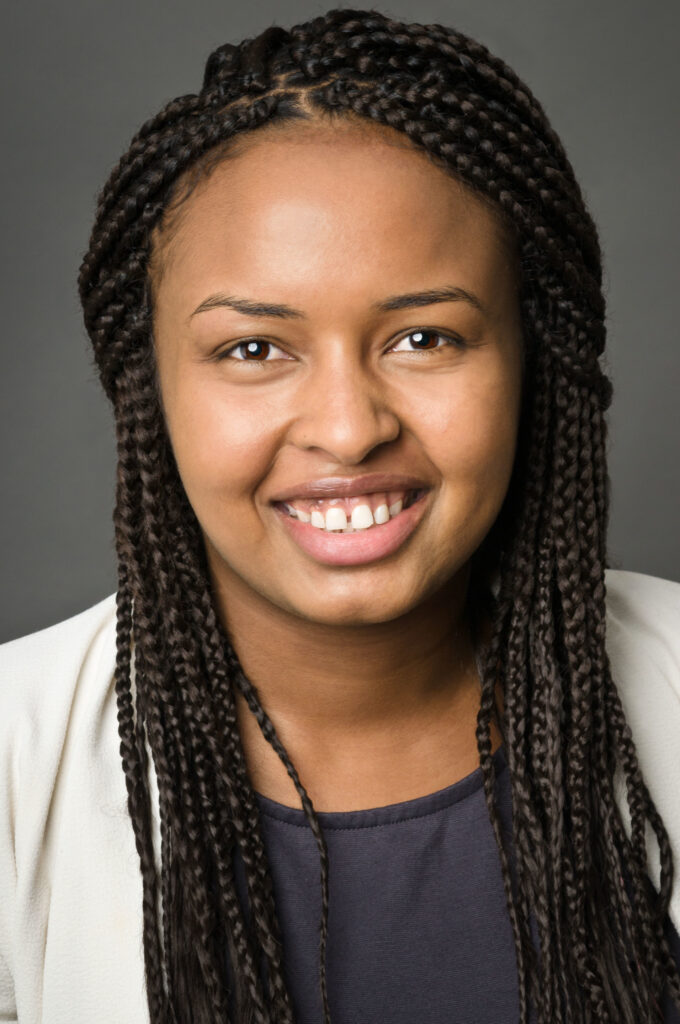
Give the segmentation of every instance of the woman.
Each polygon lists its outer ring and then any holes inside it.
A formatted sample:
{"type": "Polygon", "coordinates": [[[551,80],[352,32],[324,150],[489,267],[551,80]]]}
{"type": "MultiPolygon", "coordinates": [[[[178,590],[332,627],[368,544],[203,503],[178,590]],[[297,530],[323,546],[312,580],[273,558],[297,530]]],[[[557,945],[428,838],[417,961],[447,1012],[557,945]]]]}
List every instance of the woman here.
{"type": "Polygon", "coordinates": [[[66,1021],[444,1021],[631,1022],[680,1020],[680,891],[672,873],[680,839],[676,810],[679,584],[605,569],[608,498],[604,418],[612,390],[598,363],[605,339],[599,244],[572,169],[538,102],[505,64],[453,29],[398,23],[374,11],[334,10],[309,22],[214,51],[199,94],[179,97],[141,128],[102,192],[79,288],[101,378],[115,412],[119,461],[115,523],[119,573],[117,593],[78,617],[4,647],[6,777],[2,935],[4,1019],[66,1021]]]}

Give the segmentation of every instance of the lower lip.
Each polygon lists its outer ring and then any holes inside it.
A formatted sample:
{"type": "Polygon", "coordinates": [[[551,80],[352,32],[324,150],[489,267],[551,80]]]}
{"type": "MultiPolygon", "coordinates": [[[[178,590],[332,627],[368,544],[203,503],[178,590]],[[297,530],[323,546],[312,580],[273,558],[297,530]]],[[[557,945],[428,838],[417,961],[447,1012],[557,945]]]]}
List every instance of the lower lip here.
{"type": "Polygon", "coordinates": [[[301,521],[276,508],[276,512],[280,516],[293,539],[299,547],[318,562],[329,565],[345,566],[366,564],[386,557],[396,552],[413,532],[422,518],[426,507],[429,490],[414,503],[384,524],[375,525],[366,529],[346,534],[329,532],[301,521]]]}

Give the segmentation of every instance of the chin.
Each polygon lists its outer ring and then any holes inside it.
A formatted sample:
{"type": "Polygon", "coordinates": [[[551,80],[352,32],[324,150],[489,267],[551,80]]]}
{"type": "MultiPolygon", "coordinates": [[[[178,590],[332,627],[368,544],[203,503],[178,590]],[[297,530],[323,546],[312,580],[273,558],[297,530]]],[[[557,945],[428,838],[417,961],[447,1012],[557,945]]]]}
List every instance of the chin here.
{"type": "Polygon", "coordinates": [[[326,612],[321,612],[317,609],[311,610],[303,617],[309,621],[325,626],[344,627],[355,627],[375,625],[391,621],[407,613],[409,609],[389,609],[368,605],[364,607],[348,607],[340,608],[336,611],[330,609],[326,612]]]}
{"type": "Polygon", "coordinates": [[[328,592],[321,600],[318,592],[314,593],[309,601],[293,601],[287,605],[290,611],[309,621],[323,625],[340,627],[370,625],[392,621],[408,614],[422,603],[426,596],[421,593],[405,592],[401,595],[392,587],[389,600],[373,586],[365,585],[360,592],[348,593],[335,596],[328,592]]]}

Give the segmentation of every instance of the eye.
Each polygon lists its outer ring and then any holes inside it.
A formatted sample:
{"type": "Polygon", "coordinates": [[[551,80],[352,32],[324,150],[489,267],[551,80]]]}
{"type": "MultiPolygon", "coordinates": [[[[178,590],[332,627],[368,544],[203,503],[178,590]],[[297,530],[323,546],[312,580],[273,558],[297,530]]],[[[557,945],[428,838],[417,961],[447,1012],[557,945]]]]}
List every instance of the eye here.
{"type": "Polygon", "coordinates": [[[448,335],[433,329],[420,329],[408,333],[393,346],[392,351],[420,352],[436,352],[448,347],[459,348],[467,348],[466,343],[461,339],[452,335],[448,335]],[[403,347],[404,343],[413,344],[414,348],[403,347]],[[439,344],[440,340],[444,344],[439,344]]]}
{"type": "Polygon", "coordinates": [[[237,361],[256,363],[271,362],[275,360],[266,358],[273,352],[277,352],[284,358],[288,358],[279,348],[272,343],[263,339],[256,338],[238,342],[217,354],[216,359],[220,360],[229,359],[237,361]]]}

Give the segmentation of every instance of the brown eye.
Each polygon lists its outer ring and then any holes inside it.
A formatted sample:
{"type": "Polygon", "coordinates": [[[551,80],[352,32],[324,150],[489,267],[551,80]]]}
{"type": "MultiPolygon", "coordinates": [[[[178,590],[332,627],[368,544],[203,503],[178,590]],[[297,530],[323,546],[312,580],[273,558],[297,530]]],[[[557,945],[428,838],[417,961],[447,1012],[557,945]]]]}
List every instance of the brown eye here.
{"type": "Polygon", "coordinates": [[[409,336],[417,349],[425,349],[436,348],[439,337],[434,331],[420,331],[413,333],[409,336]]]}
{"type": "Polygon", "coordinates": [[[219,353],[216,358],[220,360],[228,360],[255,363],[273,362],[282,357],[287,358],[276,345],[263,339],[250,339],[239,342],[219,353]],[[278,356],[271,355],[278,352],[278,356]]]}
{"type": "Polygon", "coordinates": [[[236,350],[243,353],[242,358],[247,361],[265,361],[270,347],[268,342],[264,341],[254,340],[247,342],[240,343],[236,346],[236,350]]]}
{"type": "Polygon", "coordinates": [[[395,351],[413,351],[434,352],[447,347],[462,348],[466,347],[462,339],[447,335],[433,329],[424,329],[410,332],[401,339],[393,349],[395,351]],[[410,347],[401,347],[405,343],[410,347]],[[440,340],[443,344],[439,344],[440,340]]]}

